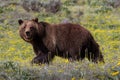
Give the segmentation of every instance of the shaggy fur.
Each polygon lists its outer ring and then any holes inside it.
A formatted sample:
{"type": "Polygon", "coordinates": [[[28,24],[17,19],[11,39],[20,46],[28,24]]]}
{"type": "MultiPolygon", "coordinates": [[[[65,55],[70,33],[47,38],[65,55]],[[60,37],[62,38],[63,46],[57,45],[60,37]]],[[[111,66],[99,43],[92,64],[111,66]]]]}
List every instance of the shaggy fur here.
{"type": "Polygon", "coordinates": [[[98,45],[89,31],[83,27],[77,24],[68,23],[60,24],[51,24],[44,22],[38,22],[38,18],[31,20],[20,20],[18,21],[20,25],[19,30],[19,31],[21,38],[27,42],[32,44],[34,52],[35,52],[36,56],[32,61],[34,63],[48,63],[53,59],[55,55],[58,56],[65,58],[68,58],[70,60],[82,60],[86,57],[93,62],[97,62],[100,61],[104,62],[103,56],[99,49],[99,45],[98,45]]]}

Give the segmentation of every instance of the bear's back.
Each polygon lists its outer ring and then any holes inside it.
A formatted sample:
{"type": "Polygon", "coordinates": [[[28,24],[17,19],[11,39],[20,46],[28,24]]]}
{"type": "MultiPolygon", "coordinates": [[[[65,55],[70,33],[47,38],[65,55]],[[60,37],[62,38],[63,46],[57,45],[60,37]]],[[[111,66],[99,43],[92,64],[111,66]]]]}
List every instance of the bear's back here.
{"type": "Polygon", "coordinates": [[[67,49],[71,47],[74,47],[79,48],[77,47],[82,46],[80,45],[88,40],[89,39],[87,39],[90,34],[90,32],[86,29],[78,24],[66,23],[62,24],[60,24],[54,25],[54,26],[56,30],[55,33],[56,31],[55,35],[56,33],[56,45],[62,50],[63,50],[67,49]]]}

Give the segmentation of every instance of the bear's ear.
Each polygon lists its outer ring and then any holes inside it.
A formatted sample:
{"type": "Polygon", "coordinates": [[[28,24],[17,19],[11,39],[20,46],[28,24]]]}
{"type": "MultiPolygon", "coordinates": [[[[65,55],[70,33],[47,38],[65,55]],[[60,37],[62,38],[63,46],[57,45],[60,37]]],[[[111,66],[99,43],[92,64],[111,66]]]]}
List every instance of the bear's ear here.
{"type": "Polygon", "coordinates": [[[38,23],[38,18],[34,18],[36,19],[31,19],[34,21],[38,23]]]}
{"type": "Polygon", "coordinates": [[[40,22],[40,24],[44,27],[48,26],[50,24],[46,22],[40,22]]]}
{"type": "Polygon", "coordinates": [[[19,19],[18,22],[20,26],[23,22],[23,20],[19,19]]]}

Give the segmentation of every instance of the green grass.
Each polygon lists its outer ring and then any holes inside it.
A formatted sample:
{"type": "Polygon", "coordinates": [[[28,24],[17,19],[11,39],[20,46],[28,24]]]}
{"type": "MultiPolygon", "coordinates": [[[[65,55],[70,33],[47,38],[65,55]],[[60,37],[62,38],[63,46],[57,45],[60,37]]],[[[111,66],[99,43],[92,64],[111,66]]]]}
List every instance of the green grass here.
{"type": "MultiPolygon", "coordinates": [[[[74,0],[66,1],[68,0],[61,0],[62,2],[62,6],[60,11],[55,14],[49,12],[45,12],[44,10],[40,12],[27,12],[19,5],[15,5],[13,4],[0,8],[0,80],[119,80],[120,78],[120,20],[119,15],[120,11],[119,7],[117,8],[112,8],[112,6],[108,6],[103,2],[104,0],[99,1],[91,0],[89,3],[89,0],[82,0],[75,3],[71,2],[74,0]],[[80,24],[86,28],[91,32],[95,39],[99,44],[105,60],[105,64],[100,63],[96,64],[90,62],[86,59],[82,61],[76,62],[78,61],[72,62],[70,62],[66,59],[61,58],[56,56],[54,60],[50,63],[50,65],[45,64],[39,65],[31,65],[31,61],[32,59],[35,55],[32,49],[32,46],[21,39],[18,32],[19,28],[17,27],[19,26],[17,21],[21,18],[23,19],[27,19],[34,18],[34,17],[38,17],[40,22],[41,21],[45,21],[51,23],[60,23],[66,19],[71,22],[80,24]],[[83,11],[83,15],[79,15],[80,10],[82,13],[83,11]]],[[[7,2],[15,2],[19,3],[21,2],[17,1],[12,0],[7,2]]],[[[3,1],[0,5],[4,3],[3,1]]]]}

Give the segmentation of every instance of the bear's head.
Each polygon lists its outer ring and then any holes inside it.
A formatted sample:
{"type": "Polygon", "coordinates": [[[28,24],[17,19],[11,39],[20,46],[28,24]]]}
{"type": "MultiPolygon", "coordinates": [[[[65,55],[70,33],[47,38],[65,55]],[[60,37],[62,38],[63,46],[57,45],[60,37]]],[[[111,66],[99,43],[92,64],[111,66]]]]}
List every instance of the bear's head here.
{"type": "Polygon", "coordinates": [[[30,20],[24,20],[24,21],[20,19],[19,21],[18,19],[19,26],[20,24],[19,29],[19,33],[22,39],[28,42],[31,42],[36,39],[40,38],[44,35],[45,27],[44,23],[40,22],[38,22],[38,18],[30,20]]]}

